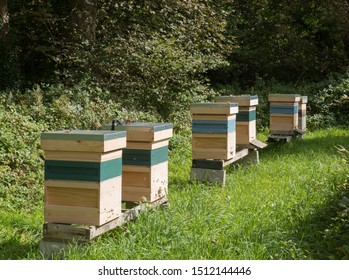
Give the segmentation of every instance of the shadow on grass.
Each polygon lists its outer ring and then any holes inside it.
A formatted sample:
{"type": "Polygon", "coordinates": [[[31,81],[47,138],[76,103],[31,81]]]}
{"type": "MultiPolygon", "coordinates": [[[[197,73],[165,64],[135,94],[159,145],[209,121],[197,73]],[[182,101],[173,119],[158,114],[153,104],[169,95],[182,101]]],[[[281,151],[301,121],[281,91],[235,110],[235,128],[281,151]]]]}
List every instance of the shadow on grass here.
{"type": "Polygon", "coordinates": [[[305,252],[309,259],[326,260],[349,260],[349,205],[347,200],[349,196],[349,185],[347,184],[333,196],[324,204],[311,216],[307,219],[302,221],[294,230],[294,234],[288,237],[289,239],[294,241],[305,252]]]}
{"type": "MultiPolygon", "coordinates": [[[[333,259],[338,260],[342,259],[349,260],[349,183],[345,181],[344,177],[340,175],[333,175],[342,177],[332,177],[332,181],[337,182],[336,189],[333,190],[333,194],[310,216],[306,219],[299,222],[295,227],[291,229],[291,233],[285,239],[289,240],[304,252],[305,256],[310,259],[325,260],[333,259]]],[[[307,135],[303,138],[298,138],[286,143],[273,143],[261,151],[261,159],[270,160],[287,160],[288,157],[294,155],[306,158],[322,158],[317,155],[333,156],[334,157],[339,156],[336,146],[341,145],[349,150],[349,130],[328,130],[321,133],[316,133],[307,135]]],[[[286,258],[290,259],[294,258],[291,249],[286,258]]]]}
{"type": "Polygon", "coordinates": [[[36,255],[38,257],[40,256],[39,251],[39,243],[37,243],[23,244],[17,237],[13,237],[8,240],[0,243],[0,260],[15,260],[28,259],[28,256],[32,253],[36,255]],[[39,252],[37,254],[34,252],[39,252]]]}
{"type": "Polygon", "coordinates": [[[305,135],[304,138],[296,138],[287,143],[282,142],[270,143],[267,147],[260,151],[260,157],[268,159],[278,156],[284,156],[300,154],[301,155],[308,156],[317,153],[325,154],[329,155],[333,155],[337,154],[336,146],[341,145],[345,147],[349,148],[349,130],[345,131],[335,131],[333,135],[330,131],[326,131],[324,135],[320,135],[317,137],[312,136],[312,137],[305,135]]]}

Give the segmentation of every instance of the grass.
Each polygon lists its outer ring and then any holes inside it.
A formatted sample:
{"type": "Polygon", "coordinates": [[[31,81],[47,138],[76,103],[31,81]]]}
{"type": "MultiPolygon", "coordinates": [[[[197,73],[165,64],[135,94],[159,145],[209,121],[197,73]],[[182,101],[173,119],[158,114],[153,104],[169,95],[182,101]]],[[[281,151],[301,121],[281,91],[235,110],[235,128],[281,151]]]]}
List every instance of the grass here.
{"type": "MultiPolygon", "coordinates": [[[[174,140],[176,144],[170,154],[169,197],[170,207],[145,212],[135,221],[107,233],[85,246],[71,246],[62,257],[66,259],[239,259],[349,259],[349,237],[348,233],[349,215],[349,206],[342,203],[349,196],[348,175],[348,164],[337,154],[336,145],[349,146],[349,129],[329,129],[306,133],[305,137],[286,144],[272,144],[260,152],[260,165],[240,166],[229,166],[226,187],[189,181],[190,161],[190,140],[184,146],[177,135],[174,140]]],[[[42,203],[38,203],[38,207],[30,212],[0,209],[0,259],[43,259],[39,252],[42,224],[42,203]]]]}

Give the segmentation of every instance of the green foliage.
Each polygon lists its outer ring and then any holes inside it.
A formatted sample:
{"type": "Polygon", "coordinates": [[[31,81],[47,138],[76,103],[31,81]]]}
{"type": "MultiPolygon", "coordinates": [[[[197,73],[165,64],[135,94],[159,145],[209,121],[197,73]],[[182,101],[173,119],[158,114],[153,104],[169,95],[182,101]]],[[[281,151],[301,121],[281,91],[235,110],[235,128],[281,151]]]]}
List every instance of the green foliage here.
{"type": "Polygon", "coordinates": [[[238,82],[243,86],[253,85],[258,78],[269,79],[273,78],[277,80],[286,82],[319,81],[331,73],[342,72],[346,70],[349,62],[349,34],[348,30],[349,20],[349,7],[347,1],[343,0],[328,1],[324,0],[318,1],[285,1],[273,1],[267,0],[255,1],[234,0],[234,12],[230,14],[229,26],[230,32],[236,37],[239,48],[235,49],[230,57],[230,66],[212,74],[213,81],[229,83],[233,81],[238,82]]]}
{"type": "Polygon", "coordinates": [[[123,107],[107,99],[109,93],[97,88],[88,87],[84,82],[72,88],[67,88],[62,85],[36,87],[22,94],[18,92],[0,92],[0,206],[10,209],[26,209],[30,211],[43,201],[43,152],[40,148],[40,134],[45,131],[67,129],[100,129],[103,124],[111,123],[113,119],[124,121],[128,120],[157,122],[158,118],[152,114],[138,111],[123,107]]]}
{"type": "Polygon", "coordinates": [[[39,150],[40,142],[40,133],[46,128],[43,124],[35,121],[29,116],[24,116],[16,110],[15,106],[8,106],[5,111],[0,110],[0,195],[0,206],[12,209],[18,209],[24,206],[27,211],[37,207],[36,203],[42,201],[43,193],[42,189],[43,179],[43,153],[39,150]],[[35,201],[34,204],[30,203],[35,201]]]}
{"type": "Polygon", "coordinates": [[[259,132],[269,128],[269,111],[268,94],[299,94],[303,96],[308,96],[307,111],[307,128],[311,130],[340,126],[349,126],[349,116],[347,112],[349,111],[349,79],[347,75],[335,78],[328,78],[320,82],[307,83],[301,84],[297,86],[291,83],[285,83],[272,80],[268,80],[258,79],[253,87],[244,90],[235,85],[220,85],[215,88],[219,95],[240,95],[244,94],[257,95],[259,99],[259,104],[257,107],[257,127],[259,132]]]}
{"type": "Polygon", "coordinates": [[[57,60],[62,66],[64,76],[70,81],[76,81],[86,75],[93,78],[94,82],[102,88],[108,89],[116,100],[121,100],[123,104],[132,103],[142,110],[156,110],[165,120],[170,115],[187,108],[190,103],[205,99],[212,94],[204,75],[208,70],[216,68],[225,64],[225,55],[231,51],[234,46],[232,39],[227,37],[225,28],[227,11],[225,1],[172,1],[156,0],[158,1],[119,1],[115,5],[114,1],[105,1],[97,3],[95,40],[87,40],[73,44],[66,42],[66,46],[57,60]]]}
{"type": "Polygon", "coordinates": [[[309,96],[311,101],[309,105],[309,120],[311,127],[326,127],[338,125],[349,125],[349,118],[348,114],[349,108],[349,76],[344,78],[335,80],[330,80],[326,86],[322,89],[315,92],[309,96]]]}

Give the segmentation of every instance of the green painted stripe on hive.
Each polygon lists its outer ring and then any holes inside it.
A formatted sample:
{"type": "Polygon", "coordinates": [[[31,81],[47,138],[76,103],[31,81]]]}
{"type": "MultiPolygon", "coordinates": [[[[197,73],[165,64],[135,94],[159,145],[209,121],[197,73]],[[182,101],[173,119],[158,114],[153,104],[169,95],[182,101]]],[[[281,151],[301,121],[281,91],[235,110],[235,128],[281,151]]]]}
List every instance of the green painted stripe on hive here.
{"type": "Polygon", "coordinates": [[[112,160],[99,163],[100,162],[75,162],[67,161],[49,160],[45,161],[45,180],[65,180],[82,181],[99,182],[107,180],[116,177],[121,176],[122,170],[122,158],[118,158],[112,160]]]}
{"type": "Polygon", "coordinates": [[[41,134],[41,139],[44,140],[62,140],[85,141],[105,141],[117,139],[126,137],[126,132],[121,131],[113,132],[109,131],[93,130],[77,130],[71,131],[67,130],[65,131],[46,132],[41,134]]]}
{"type": "Polygon", "coordinates": [[[123,152],[123,160],[122,158],[123,165],[129,165],[148,166],[152,166],[163,162],[168,161],[168,146],[167,146],[152,150],[132,149],[124,149],[123,152]]]}
{"type": "Polygon", "coordinates": [[[232,132],[236,130],[236,123],[235,119],[231,120],[193,120],[192,123],[192,133],[227,133],[232,132]]]}
{"type": "Polygon", "coordinates": [[[236,121],[239,122],[247,122],[251,121],[256,120],[256,110],[251,110],[253,111],[240,111],[236,116],[236,121]]]}

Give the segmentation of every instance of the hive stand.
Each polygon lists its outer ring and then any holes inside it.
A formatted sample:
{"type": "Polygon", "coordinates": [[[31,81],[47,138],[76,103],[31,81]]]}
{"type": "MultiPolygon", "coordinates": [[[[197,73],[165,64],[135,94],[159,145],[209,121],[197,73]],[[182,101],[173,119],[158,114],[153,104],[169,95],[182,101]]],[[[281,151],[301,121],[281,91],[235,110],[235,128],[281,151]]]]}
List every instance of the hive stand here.
{"type": "Polygon", "coordinates": [[[248,156],[258,162],[258,152],[254,149],[243,148],[240,150],[236,150],[236,114],[239,112],[238,103],[209,103],[195,103],[191,105],[190,110],[192,114],[193,121],[192,126],[192,166],[190,176],[192,180],[215,183],[225,185],[226,172],[225,167],[248,156]]]}
{"type": "Polygon", "coordinates": [[[269,126],[270,134],[268,137],[268,143],[281,141],[283,142],[287,142],[291,141],[294,137],[300,137],[306,132],[298,128],[298,117],[299,113],[298,109],[298,105],[301,100],[301,96],[296,94],[269,94],[268,100],[270,103],[270,128],[269,126]]]}
{"type": "Polygon", "coordinates": [[[44,258],[53,258],[54,256],[59,257],[59,254],[64,252],[67,247],[73,244],[85,244],[90,242],[97,237],[107,232],[136,219],[140,216],[142,212],[151,210],[156,207],[167,207],[168,203],[166,197],[160,199],[151,203],[142,203],[129,209],[122,209],[122,212],[120,216],[100,226],[92,226],[73,224],[45,223],[43,227],[43,233],[44,237],[40,242],[40,252],[44,258]]]}
{"type": "Polygon", "coordinates": [[[102,129],[113,129],[117,131],[123,131],[127,132],[127,147],[123,150],[122,192],[122,200],[131,206],[133,202],[153,202],[166,196],[168,191],[168,147],[169,141],[173,134],[173,125],[170,123],[149,123],[135,122],[115,126],[109,125],[104,125],[102,129]]]}

